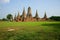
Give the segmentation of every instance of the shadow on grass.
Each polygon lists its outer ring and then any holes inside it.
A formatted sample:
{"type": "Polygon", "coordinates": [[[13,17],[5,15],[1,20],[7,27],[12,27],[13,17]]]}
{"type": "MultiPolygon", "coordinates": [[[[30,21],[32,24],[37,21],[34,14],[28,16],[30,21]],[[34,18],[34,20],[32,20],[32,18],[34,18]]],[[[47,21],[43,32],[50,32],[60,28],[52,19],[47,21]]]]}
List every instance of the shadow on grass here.
{"type": "Polygon", "coordinates": [[[42,24],[42,26],[54,27],[55,28],[60,28],[60,23],[49,23],[51,24],[47,23],[49,24],[42,24]]]}

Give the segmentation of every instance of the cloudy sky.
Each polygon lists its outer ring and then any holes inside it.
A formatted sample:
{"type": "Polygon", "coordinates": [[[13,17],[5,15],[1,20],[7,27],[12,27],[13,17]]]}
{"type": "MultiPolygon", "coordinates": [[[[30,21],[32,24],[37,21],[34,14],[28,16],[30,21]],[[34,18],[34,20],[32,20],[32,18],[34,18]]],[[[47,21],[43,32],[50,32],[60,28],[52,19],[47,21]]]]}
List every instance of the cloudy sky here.
{"type": "Polygon", "coordinates": [[[53,15],[54,16],[60,16],[60,0],[0,0],[0,19],[3,18],[5,18],[7,14],[12,14],[13,16],[18,13],[19,10],[21,16],[24,6],[27,14],[27,8],[30,6],[32,10],[32,14],[34,17],[36,9],[38,10],[38,13],[40,17],[43,17],[44,15],[45,10],[48,17],[49,17],[53,15]]]}
{"type": "Polygon", "coordinates": [[[9,3],[11,1],[9,0],[0,0],[0,3],[9,3]]]}

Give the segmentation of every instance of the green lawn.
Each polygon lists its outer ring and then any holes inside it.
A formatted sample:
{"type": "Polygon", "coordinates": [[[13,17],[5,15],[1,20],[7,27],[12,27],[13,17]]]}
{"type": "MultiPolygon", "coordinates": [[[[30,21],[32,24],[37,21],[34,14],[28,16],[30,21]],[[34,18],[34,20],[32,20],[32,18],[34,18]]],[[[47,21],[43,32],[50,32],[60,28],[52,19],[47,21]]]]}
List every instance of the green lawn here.
{"type": "Polygon", "coordinates": [[[52,22],[45,21],[43,22],[6,22],[8,21],[4,22],[3,21],[1,22],[0,23],[0,40],[60,40],[60,22],[54,22],[56,21],[52,22]],[[12,31],[7,31],[10,29],[15,29],[12,31]]]}

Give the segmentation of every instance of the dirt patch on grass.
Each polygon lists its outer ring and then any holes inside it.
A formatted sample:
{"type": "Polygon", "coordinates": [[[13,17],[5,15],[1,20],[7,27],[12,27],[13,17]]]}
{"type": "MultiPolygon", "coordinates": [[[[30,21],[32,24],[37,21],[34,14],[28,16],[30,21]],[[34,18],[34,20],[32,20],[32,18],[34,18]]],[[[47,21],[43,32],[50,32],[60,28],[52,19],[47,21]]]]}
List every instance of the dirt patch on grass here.
{"type": "Polygon", "coordinates": [[[0,28],[1,31],[13,31],[24,30],[24,27],[3,27],[5,28],[0,28]]]}

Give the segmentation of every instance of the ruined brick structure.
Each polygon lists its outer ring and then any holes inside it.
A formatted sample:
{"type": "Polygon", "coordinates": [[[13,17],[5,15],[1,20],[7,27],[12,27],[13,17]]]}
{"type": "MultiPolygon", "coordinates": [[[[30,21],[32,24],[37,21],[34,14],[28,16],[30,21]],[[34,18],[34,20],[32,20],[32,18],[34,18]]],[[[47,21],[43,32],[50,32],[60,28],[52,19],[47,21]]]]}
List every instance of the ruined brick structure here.
{"type": "Polygon", "coordinates": [[[36,21],[47,20],[47,18],[46,11],[44,17],[42,18],[39,17],[37,10],[36,11],[35,17],[32,17],[32,12],[30,11],[32,11],[30,7],[28,7],[28,12],[26,14],[25,9],[24,7],[23,11],[21,16],[19,12],[18,13],[17,17],[15,14],[14,21],[21,22],[19,21],[23,22],[27,22],[32,21],[30,22],[36,21]]]}

